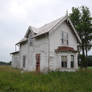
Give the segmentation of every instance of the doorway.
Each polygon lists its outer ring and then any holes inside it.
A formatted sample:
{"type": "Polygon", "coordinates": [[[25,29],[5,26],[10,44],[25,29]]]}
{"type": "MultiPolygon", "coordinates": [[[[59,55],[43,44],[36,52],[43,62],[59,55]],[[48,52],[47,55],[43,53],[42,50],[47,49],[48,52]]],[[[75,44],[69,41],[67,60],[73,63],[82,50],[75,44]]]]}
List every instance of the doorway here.
{"type": "Polygon", "coordinates": [[[36,54],[36,71],[39,72],[40,72],[40,54],[36,54]]]}

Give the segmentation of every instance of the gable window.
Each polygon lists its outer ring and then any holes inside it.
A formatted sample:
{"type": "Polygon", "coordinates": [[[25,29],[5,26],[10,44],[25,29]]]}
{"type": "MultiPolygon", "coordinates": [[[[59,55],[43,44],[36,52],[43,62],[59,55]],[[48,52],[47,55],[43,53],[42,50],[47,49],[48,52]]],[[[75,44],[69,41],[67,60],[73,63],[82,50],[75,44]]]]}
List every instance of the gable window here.
{"type": "Polygon", "coordinates": [[[74,55],[71,55],[71,68],[75,67],[74,66],[74,55]]]}
{"type": "Polygon", "coordinates": [[[32,34],[31,32],[30,36],[30,40],[29,38],[30,42],[30,46],[31,46],[33,41],[32,34]]]}
{"type": "Polygon", "coordinates": [[[66,32],[62,32],[61,41],[63,45],[68,45],[69,44],[68,41],[68,33],[66,32]]]}
{"type": "Polygon", "coordinates": [[[23,68],[25,68],[26,60],[26,56],[24,54],[23,59],[23,68]]]}
{"type": "Polygon", "coordinates": [[[33,40],[34,39],[30,38],[30,45],[32,45],[33,40]]]}
{"type": "Polygon", "coordinates": [[[67,56],[61,56],[61,65],[63,68],[67,68],[67,56]]]}
{"type": "Polygon", "coordinates": [[[64,35],[62,31],[62,45],[64,42],[64,35]]]}
{"type": "Polygon", "coordinates": [[[68,32],[67,34],[67,46],[68,44],[68,32]]]}

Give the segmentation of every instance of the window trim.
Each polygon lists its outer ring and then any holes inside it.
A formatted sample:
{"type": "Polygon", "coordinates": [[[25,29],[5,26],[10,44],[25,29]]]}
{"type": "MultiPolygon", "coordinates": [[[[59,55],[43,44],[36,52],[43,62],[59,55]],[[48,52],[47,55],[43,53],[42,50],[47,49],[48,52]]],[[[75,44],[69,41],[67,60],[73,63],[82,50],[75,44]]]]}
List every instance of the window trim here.
{"type": "Polygon", "coordinates": [[[63,68],[67,68],[67,56],[61,56],[61,67],[63,68]],[[63,61],[62,58],[66,58],[66,61],[63,61]]]}
{"type": "Polygon", "coordinates": [[[74,55],[71,55],[71,68],[74,68],[74,55]],[[73,61],[72,59],[73,57],[73,61]],[[73,65],[72,66],[72,64],[73,64],[73,65]]]}

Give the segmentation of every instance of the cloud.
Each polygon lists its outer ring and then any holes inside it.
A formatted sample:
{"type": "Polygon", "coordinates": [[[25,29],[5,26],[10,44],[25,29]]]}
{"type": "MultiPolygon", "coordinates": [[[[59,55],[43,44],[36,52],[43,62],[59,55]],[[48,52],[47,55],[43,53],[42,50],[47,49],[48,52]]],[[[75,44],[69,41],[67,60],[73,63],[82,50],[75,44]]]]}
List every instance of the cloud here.
{"type": "MultiPolygon", "coordinates": [[[[90,0],[0,0],[0,45],[0,60],[3,60],[10,61],[10,57],[9,53],[13,51],[14,51],[14,44],[21,39],[24,35],[29,25],[34,25],[32,26],[38,27],[42,26],[42,25],[51,21],[65,15],[67,9],[70,13],[73,6],[77,7],[83,5],[85,5],[89,7],[92,13],[92,4],[91,6],[92,1],[90,0]]],[[[90,55],[92,52],[91,50],[90,55]]]]}

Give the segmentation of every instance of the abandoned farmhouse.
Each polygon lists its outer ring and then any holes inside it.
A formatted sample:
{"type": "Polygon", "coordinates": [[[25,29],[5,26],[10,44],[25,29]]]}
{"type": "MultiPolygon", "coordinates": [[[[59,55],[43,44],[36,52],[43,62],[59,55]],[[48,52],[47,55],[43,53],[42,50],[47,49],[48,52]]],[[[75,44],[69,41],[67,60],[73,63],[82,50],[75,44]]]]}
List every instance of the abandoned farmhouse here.
{"type": "Polygon", "coordinates": [[[36,27],[29,26],[27,31],[22,40],[15,44],[19,47],[19,50],[11,53],[12,57],[12,67],[22,69],[26,71],[34,71],[41,72],[54,71],[58,70],[59,71],[76,71],[78,68],[78,46],[81,42],[80,38],[71,21],[67,14],[64,17],[60,18],[49,23],[39,28],[34,28],[36,27]]]}

